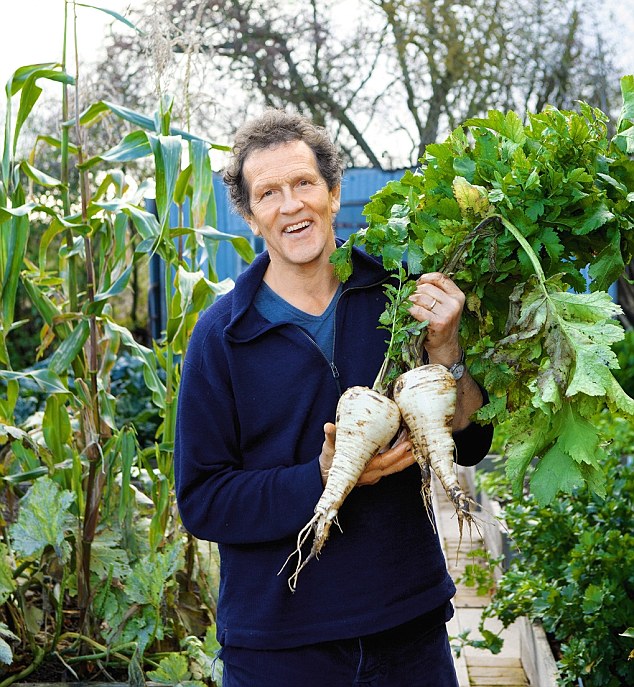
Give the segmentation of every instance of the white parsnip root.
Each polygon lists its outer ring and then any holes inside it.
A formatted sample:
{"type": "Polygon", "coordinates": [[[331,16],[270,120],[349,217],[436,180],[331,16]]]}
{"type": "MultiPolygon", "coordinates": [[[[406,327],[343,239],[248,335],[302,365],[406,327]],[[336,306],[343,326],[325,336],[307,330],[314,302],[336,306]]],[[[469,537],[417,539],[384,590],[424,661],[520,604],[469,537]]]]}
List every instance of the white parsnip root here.
{"type": "Polygon", "coordinates": [[[324,490],[314,510],[314,516],[299,533],[296,549],[287,560],[282,569],[296,553],[298,557],[296,570],[289,579],[289,586],[293,592],[296,587],[298,574],[311,559],[319,555],[328,538],[331,525],[336,518],[343,501],[354,487],[372,457],[388,444],[398,432],[401,421],[400,411],[394,401],[368,387],[355,386],[347,389],[339,400],[336,413],[336,427],[335,450],[324,490]],[[312,532],[314,536],[312,547],[308,556],[302,561],[302,547],[312,532]]]}
{"type": "Polygon", "coordinates": [[[454,443],[452,435],[452,425],[456,404],[456,383],[449,371],[442,365],[431,364],[418,367],[408,371],[399,376],[394,385],[394,398],[409,430],[415,457],[421,468],[423,480],[423,497],[428,508],[429,489],[428,480],[430,466],[439,479],[448,497],[456,509],[460,533],[462,537],[463,522],[473,523],[473,517],[469,508],[469,498],[459,484],[454,467],[454,443]]]}

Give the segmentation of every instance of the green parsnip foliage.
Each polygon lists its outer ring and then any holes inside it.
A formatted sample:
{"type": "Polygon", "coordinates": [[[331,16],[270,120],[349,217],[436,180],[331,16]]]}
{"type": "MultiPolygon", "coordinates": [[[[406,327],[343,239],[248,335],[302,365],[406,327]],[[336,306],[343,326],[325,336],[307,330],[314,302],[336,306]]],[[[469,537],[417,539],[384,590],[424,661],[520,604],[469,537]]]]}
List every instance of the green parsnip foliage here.
{"type": "Polygon", "coordinates": [[[590,419],[607,405],[612,412],[634,416],[634,402],[621,388],[610,371],[619,365],[611,346],[625,335],[615,317],[621,311],[605,291],[621,274],[634,253],[634,123],[634,75],[621,79],[624,103],[615,138],[608,139],[606,114],[581,102],[578,112],[550,109],[528,117],[527,125],[513,112],[490,111],[487,117],[468,120],[442,143],[427,146],[418,171],[409,171],[374,195],[364,210],[368,227],[354,235],[332,256],[339,279],[346,280],[351,272],[350,253],[352,245],[362,245],[370,253],[381,257],[386,268],[395,272],[397,285],[389,287],[389,303],[380,325],[391,329],[393,341],[375,387],[387,394],[396,375],[420,362],[424,332],[412,331],[413,320],[406,311],[413,276],[437,270],[449,274],[467,296],[461,334],[471,372],[490,393],[490,403],[478,413],[479,419],[510,425],[506,467],[517,495],[521,492],[525,476],[535,456],[540,459],[531,475],[531,490],[540,502],[549,503],[560,489],[568,492],[585,481],[602,494],[603,438],[590,419]],[[406,259],[410,282],[400,268],[406,259]],[[585,294],[588,275],[591,291],[585,294]]]}

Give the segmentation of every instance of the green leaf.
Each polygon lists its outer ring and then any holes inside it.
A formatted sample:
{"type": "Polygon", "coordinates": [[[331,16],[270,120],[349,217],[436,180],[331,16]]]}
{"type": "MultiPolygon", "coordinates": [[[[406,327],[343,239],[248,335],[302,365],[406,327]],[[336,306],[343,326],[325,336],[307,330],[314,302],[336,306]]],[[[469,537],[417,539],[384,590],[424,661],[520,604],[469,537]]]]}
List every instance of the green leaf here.
{"type": "MultiPolygon", "coordinates": [[[[20,276],[29,236],[30,228],[28,218],[23,214],[12,214],[9,222],[0,222],[0,273],[2,277],[1,293],[2,309],[2,321],[5,328],[10,327],[14,320],[15,303],[20,276]]],[[[14,199],[14,204],[23,208],[24,196],[20,189],[14,199]]]]}
{"type": "Polygon", "coordinates": [[[612,238],[598,254],[589,269],[589,275],[592,280],[591,288],[594,290],[607,291],[611,284],[615,282],[621,275],[624,271],[625,267],[621,250],[621,233],[617,228],[610,232],[612,238]]]}
{"type": "Polygon", "coordinates": [[[20,167],[25,174],[33,181],[36,183],[46,187],[63,187],[64,185],[61,181],[35,168],[26,161],[21,161],[20,167]]]}
{"type": "Polygon", "coordinates": [[[148,388],[152,394],[152,399],[155,405],[159,408],[164,408],[165,404],[165,387],[158,374],[156,356],[152,350],[138,343],[134,338],[129,330],[113,321],[105,318],[103,321],[105,331],[107,336],[120,336],[123,344],[128,347],[133,355],[142,361],[143,365],[144,380],[148,388]]]}
{"type": "Polygon", "coordinates": [[[205,687],[205,683],[201,681],[192,679],[192,675],[189,669],[187,658],[179,654],[170,654],[161,660],[158,668],[147,673],[148,678],[155,682],[176,687],[205,687]]]}
{"type": "MultiPolygon", "coordinates": [[[[135,126],[150,132],[156,132],[155,122],[153,118],[120,105],[104,100],[93,104],[86,110],[80,114],[80,124],[83,126],[90,126],[94,124],[111,112],[120,118],[131,123],[135,126]]],[[[172,127],[169,133],[174,136],[178,136],[185,140],[202,140],[207,142],[211,148],[227,152],[231,150],[230,146],[213,143],[201,137],[180,129],[172,127]]],[[[66,127],[71,127],[75,125],[75,120],[73,119],[62,123],[66,127]]]]}
{"type": "MultiPolygon", "coordinates": [[[[617,132],[622,132],[624,128],[629,128],[629,123],[634,123],[634,75],[626,75],[620,79],[620,84],[623,102],[617,123],[617,132]]],[[[634,152],[628,149],[628,153],[634,152]]]]}
{"type": "Polygon", "coordinates": [[[67,373],[75,359],[82,349],[89,336],[89,322],[82,319],[72,331],[72,334],[64,339],[49,359],[49,370],[54,374],[59,375],[63,375],[67,373]]]}
{"type": "Polygon", "coordinates": [[[153,241],[159,237],[160,233],[160,228],[156,217],[151,213],[139,207],[121,199],[106,201],[93,204],[107,211],[118,213],[122,212],[128,216],[132,221],[139,234],[144,240],[149,239],[153,241]]]}
{"type": "Polygon", "coordinates": [[[506,454],[505,471],[512,484],[513,493],[518,499],[523,492],[524,480],[528,468],[535,457],[539,455],[548,435],[550,423],[546,416],[541,416],[535,425],[521,426],[513,432],[505,449],[506,454]]]}
{"type": "Polygon", "coordinates": [[[603,604],[605,593],[602,588],[594,584],[589,584],[585,591],[582,606],[583,614],[594,614],[598,612],[603,604]]]}
{"type": "Polygon", "coordinates": [[[131,28],[135,31],[142,37],[146,34],[133,23],[122,15],[110,9],[94,5],[83,3],[75,2],[77,6],[89,8],[98,10],[107,14],[131,28]]]}
{"type": "Polygon", "coordinates": [[[127,286],[134,268],[132,263],[117,276],[112,274],[111,276],[116,276],[114,283],[105,291],[101,291],[95,294],[93,303],[88,304],[84,311],[89,314],[101,311],[103,307],[102,303],[123,292],[127,286]]]}
{"type": "Polygon", "coordinates": [[[42,425],[43,436],[47,447],[51,450],[54,460],[61,463],[66,458],[65,445],[68,441],[71,435],[71,427],[70,420],[65,403],[65,399],[56,394],[52,394],[46,399],[45,410],[42,425]]]}
{"type": "Polygon", "coordinates": [[[160,224],[162,231],[162,237],[166,235],[169,225],[169,213],[176,185],[180,171],[180,163],[182,148],[182,141],[179,137],[148,134],[148,139],[154,155],[156,174],[156,202],[160,224]]]}
{"type": "MultiPolygon", "coordinates": [[[[48,69],[45,64],[43,68],[36,68],[24,73],[28,74],[21,85],[21,92],[20,101],[13,136],[13,156],[15,157],[20,132],[25,122],[42,92],[42,89],[37,85],[37,81],[42,78],[67,84],[73,84],[75,80],[71,76],[57,69],[48,69]]],[[[15,74],[14,77],[12,87],[15,83],[15,74]]]]}
{"type": "MultiPolygon", "coordinates": [[[[13,575],[14,569],[11,564],[11,560],[8,548],[6,544],[0,542],[0,603],[4,604],[17,587],[17,585],[13,575]]],[[[0,635],[3,636],[15,637],[4,624],[0,623],[0,635]]]]}
{"type": "MultiPolygon", "coordinates": [[[[6,642],[4,638],[0,637],[0,662],[9,665],[13,662],[13,654],[11,646],[6,642]]],[[[19,641],[19,638],[13,634],[14,639],[19,641]]]]}
{"type": "Polygon", "coordinates": [[[125,162],[132,161],[144,158],[148,156],[153,152],[146,131],[136,130],[127,135],[116,145],[105,152],[88,159],[80,166],[84,169],[88,169],[96,164],[100,162],[125,162]]]}
{"type": "Polygon", "coordinates": [[[202,141],[194,141],[190,143],[190,152],[192,164],[192,178],[193,192],[191,213],[192,211],[193,227],[198,228],[204,226],[207,208],[210,198],[213,193],[213,178],[209,154],[210,148],[208,144],[202,141]]]}
{"type": "Polygon", "coordinates": [[[585,214],[582,222],[579,227],[574,227],[573,231],[578,234],[586,234],[595,230],[614,219],[614,214],[602,203],[591,208],[589,212],[585,214]]]}
{"type": "Polygon", "coordinates": [[[163,598],[167,584],[170,579],[182,563],[182,545],[179,541],[166,546],[163,550],[146,556],[135,565],[126,585],[126,594],[129,598],[133,602],[158,608],[163,598]]]}
{"type": "Polygon", "coordinates": [[[70,394],[69,390],[60,377],[50,370],[42,370],[34,370],[26,372],[17,372],[6,370],[0,370],[0,378],[21,380],[22,379],[30,379],[34,381],[41,391],[49,394],[53,393],[70,394]]]}
{"type": "Polygon", "coordinates": [[[25,496],[21,499],[17,522],[10,527],[13,549],[24,556],[40,556],[47,546],[51,546],[62,563],[68,562],[71,551],[70,544],[64,539],[76,526],[75,518],[70,514],[70,509],[76,499],[73,493],[62,489],[46,475],[36,480],[25,496]]]}
{"type": "Polygon", "coordinates": [[[530,484],[531,491],[540,505],[546,505],[552,502],[559,492],[571,493],[584,484],[584,479],[579,466],[569,454],[562,450],[558,441],[539,461],[531,477],[530,484]]]}
{"type": "Polygon", "coordinates": [[[602,438],[597,428],[585,419],[568,402],[558,415],[554,431],[557,436],[557,447],[578,463],[583,463],[595,469],[600,469],[606,458],[605,452],[601,447],[602,438]]]}
{"type": "Polygon", "coordinates": [[[255,256],[254,250],[249,240],[245,237],[220,231],[210,226],[203,226],[198,228],[186,227],[177,227],[171,230],[171,236],[176,237],[180,235],[193,235],[201,238],[206,242],[229,241],[240,257],[248,263],[252,262],[255,256]]]}
{"type": "Polygon", "coordinates": [[[355,242],[354,235],[341,246],[336,249],[330,256],[330,261],[334,266],[335,275],[343,284],[347,281],[353,272],[351,259],[352,249],[355,242]]]}

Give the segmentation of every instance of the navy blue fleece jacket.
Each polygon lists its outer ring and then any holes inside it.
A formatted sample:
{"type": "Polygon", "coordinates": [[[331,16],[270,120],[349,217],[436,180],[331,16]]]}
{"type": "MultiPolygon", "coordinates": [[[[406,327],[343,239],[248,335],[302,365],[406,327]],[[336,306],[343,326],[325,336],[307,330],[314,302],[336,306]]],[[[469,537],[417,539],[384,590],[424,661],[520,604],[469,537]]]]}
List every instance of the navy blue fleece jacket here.
{"type": "MultiPolygon", "coordinates": [[[[374,258],[354,249],[354,275],[345,283],[336,307],[334,347],[329,360],[307,334],[296,325],[268,323],[252,305],[268,264],[268,254],[262,253],[237,280],[234,289],[211,306],[197,321],[184,363],[179,398],[175,451],[176,492],[183,525],[197,538],[219,543],[221,571],[217,619],[219,641],[225,645],[272,649],[357,636],[388,629],[441,606],[456,593],[436,537],[420,496],[420,473],[418,465],[382,479],[375,485],[353,489],[338,514],[342,533],[334,526],[322,554],[301,572],[295,594],[287,586],[288,568],[277,574],[295,548],[297,534],[308,521],[323,490],[318,462],[325,421],[333,422],[340,392],[351,385],[372,385],[384,357],[386,332],[377,328],[378,319],[385,306],[383,284],[388,275],[374,258]]],[[[492,429],[473,424],[455,435],[459,463],[476,464],[489,450],[492,429]]]]}

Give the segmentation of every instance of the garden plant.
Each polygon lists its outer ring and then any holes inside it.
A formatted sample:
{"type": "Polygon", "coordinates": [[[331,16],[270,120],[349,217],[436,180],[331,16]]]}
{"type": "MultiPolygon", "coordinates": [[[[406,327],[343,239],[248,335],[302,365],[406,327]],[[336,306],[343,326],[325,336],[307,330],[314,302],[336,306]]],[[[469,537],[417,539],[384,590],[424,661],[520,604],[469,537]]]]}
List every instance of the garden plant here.
{"type": "Polygon", "coordinates": [[[606,479],[606,495],[603,499],[586,487],[577,488],[569,496],[556,500],[546,508],[528,494],[520,502],[512,496],[510,484],[499,461],[494,471],[478,473],[480,488],[500,502],[514,555],[508,569],[503,572],[491,602],[483,612],[479,629],[484,640],[472,640],[470,644],[496,652],[503,646],[499,634],[491,631],[490,618],[499,618],[506,627],[522,615],[542,624],[550,640],[560,673],[560,684],[566,687],[620,687],[634,683],[634,663],[631,659],[634,613],[634,563],[632,498],[634,494],[634,465],[631,452],[634,445],[634,430],[627,420],[604,413],[594,419],[611,439],[604,465],[606,479]]]}
{"type": "Polygon", "coordinates": [[[216,230],[210,151],[217,145],[171,125],[173,99],[162,94],[153,117],[102,100],[82,109],[79,100],[79,66],[72,75],[67,70],[67,52],[73,36],[77,66],[76,3],[66,3],[62,61],[25,66],[17,70],[6,85],[6,113],[0,173],[0,282],[3,290],[0,318],[0,378],[4,392],[0,401],[0,469],[2,509],[0,559],[0,686],[36,676],[78,678],[122,676],[132,684],[143,684],[143,671],[156,682],[210,684],[215,650],[213,561],[209,551],[182,530],[173,497],[173,443],[179,363],[198,313],[232,285],[228,280],[218,283],[214,265],[219,241],[229,241],[247,262],[254,256],[248,240],[216,230]],[[128,287],[134,269],[147,264],[151,256],[160,256],[164,270],[167,323],[162,338],[147,348],[115,319],[116,304],[128,287]],[[63,120],[60,135],[40,133],[28,158],[19,159],[21,135],[41,93],[43,80],[60,84],[63,120]],[[9,345],[25,322],[13,319],[19,290],[26,295],[41,321],[38,364],[23,370],[13,368],[9,345]],[[134,393],[151,400],[154,436],[139,438],[135,424],[124,418],[115,395],[126,375],[122,368],[135,370],[140,386],[134,393]],[[106,116],[123,120],[130,130],[115,147],[96,153],[90,150],[90,132],[106,116]],[[147,180],[135,183],[127,173],[140,160],[146,161],[147,180]],[[55,160],[59,175],[37,165],[42,147],[55,160]],[[144,201],[149,179],[154,179],[156,214],[147,210],[144,201]],[[35,246],[29,226],[37,220],[46,225],[35,246]],[[170,208],[178,208],[178,226],[170,226],[170,208]],[[32,399],[25,414],[24,398],[32,399]]]}

